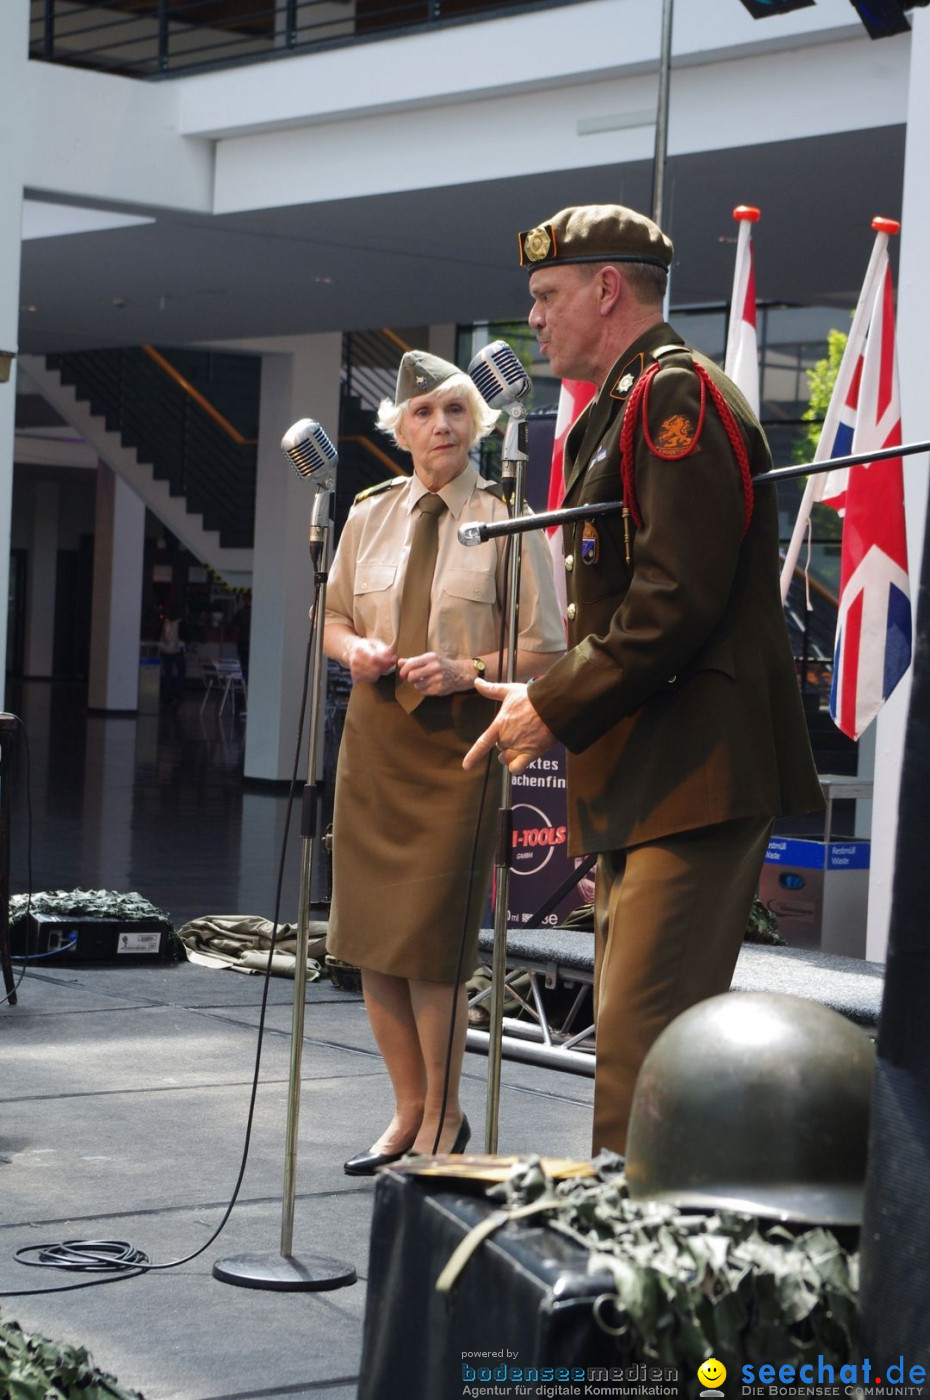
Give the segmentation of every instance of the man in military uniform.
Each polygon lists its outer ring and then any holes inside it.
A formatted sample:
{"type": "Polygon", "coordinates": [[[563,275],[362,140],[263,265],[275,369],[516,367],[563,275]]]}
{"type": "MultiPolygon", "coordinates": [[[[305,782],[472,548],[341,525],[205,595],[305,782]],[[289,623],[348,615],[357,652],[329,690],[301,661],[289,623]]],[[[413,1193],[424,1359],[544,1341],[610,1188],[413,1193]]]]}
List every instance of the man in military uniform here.
{"type": "Polygon", "coordinates": [[[598,393],[567,436],[564,506],[623,499],[623,512],[569,523],[563,530],[570,650],[542,677],[526,685],[479,684],[484,693],[505,703],[466,758],[472,765],[495,744],[511,773],[519,773],[558,740],[568,748],[570,852],[598,854],[595,906],[595,1005],[597,1041],[593,1145],[623,1153],[632,1092],[643,1057],[664,1026],[688,1006],[729,988],[775,816],[817,809],[824,802],[814,768],[778,587],[778,522],[774,486],[751,481],[772,464],[760,425],[740,392],[713,363],[686,348],[661,312],[673,244],[651,220],[618,205],[567,208],[520,237],[520,261],[529,270],[530,323],[555,375],[594,382],[598,393]]]}

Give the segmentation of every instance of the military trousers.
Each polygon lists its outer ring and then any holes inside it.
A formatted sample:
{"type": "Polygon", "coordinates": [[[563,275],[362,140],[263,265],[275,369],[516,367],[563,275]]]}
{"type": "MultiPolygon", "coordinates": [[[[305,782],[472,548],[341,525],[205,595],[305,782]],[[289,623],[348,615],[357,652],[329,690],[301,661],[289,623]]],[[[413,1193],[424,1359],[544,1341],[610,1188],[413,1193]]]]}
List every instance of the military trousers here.
{"type": "Polygon", "coordinates": [[[596,1045],[593,1152],[605,1147],[623,1155],[636,1077],[645,1055],[665,1026],[689,1006],[728,990],[759,881],[773,819],[756,815],[672,835],[623,850],[600,853],[596,868],[594,998],[596,1045]]]}

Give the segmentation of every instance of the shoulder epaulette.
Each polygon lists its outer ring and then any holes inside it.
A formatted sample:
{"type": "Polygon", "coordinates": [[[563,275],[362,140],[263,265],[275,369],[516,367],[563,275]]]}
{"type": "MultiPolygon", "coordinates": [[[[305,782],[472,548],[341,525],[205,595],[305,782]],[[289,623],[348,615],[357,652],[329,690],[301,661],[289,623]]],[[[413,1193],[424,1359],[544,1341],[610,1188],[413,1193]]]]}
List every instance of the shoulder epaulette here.
{"type": "Polygon", "coordinates": [[[355,496],[353,504],[358,504],[374,496],[403,485],[410,479],[406,476],[397,476],[367,488],[355,496]]]}
{"type": "Polygon", "coordinates": [[[501,501],[506,503],[506,497],[500,482],[486,480],[484,489],[501,501]]]}

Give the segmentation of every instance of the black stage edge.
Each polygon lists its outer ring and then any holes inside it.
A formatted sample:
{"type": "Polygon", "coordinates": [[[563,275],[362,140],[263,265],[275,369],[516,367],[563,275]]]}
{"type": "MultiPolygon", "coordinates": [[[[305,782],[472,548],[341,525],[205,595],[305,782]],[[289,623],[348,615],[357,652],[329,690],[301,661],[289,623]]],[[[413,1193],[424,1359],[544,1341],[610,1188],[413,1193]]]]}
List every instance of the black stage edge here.
{"type": "Polygon", "coordinates": [[[927,1025],[930,1002],[930,862],[926,851],[930,826],[930,520],[924,540],[914,642],[914,671],[903,758],[893,897],[883,1002],[880,1022],[862,1243],[860,1306],[863,1355],[882,1368],[903,1360],[905,1385],[914,1365],[930,1371],[930,1189],[930,1030],[927,1025]]]}

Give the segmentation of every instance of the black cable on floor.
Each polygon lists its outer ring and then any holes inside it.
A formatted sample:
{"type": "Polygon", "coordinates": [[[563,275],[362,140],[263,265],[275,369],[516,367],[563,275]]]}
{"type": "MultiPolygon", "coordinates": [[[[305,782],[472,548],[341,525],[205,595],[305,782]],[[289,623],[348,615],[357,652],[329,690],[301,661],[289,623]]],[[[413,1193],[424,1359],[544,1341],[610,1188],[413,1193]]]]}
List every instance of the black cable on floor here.
{"type": "MultiPolygon", "coordinates": [[[[147,1254],[125,1241],[111,1240],[76,1240],[27,1246],[14,1251],[15,1260],[27,1266],[106,1275],[81,1283],[38,1289],[6,1290],[0,1296],[28,1296],[65,1291],[136,1277],[144,1273],[175,1268],[197,1258],[213,1244],[227,1224],[241,1189],[247,1164],[253,1128],[272,963],[278,930],[287,845],[297,779],[303,730],[306,713],[313,646],[313,628],[312,624],[308,637],[289,801],[287,805],[275,893],[273,926],[264,979],[255,1060],[243,1148],[238,1175],[231,1198],[216,1229],[200,1247],[183,1257],[162,1263],[152,1262],[147,1254]]],[[[316,619],[319,598],[317,594],[311,616],[316,619]]],[[[30,884],[31,890],[31,810],[30,806],[30,884]]]]}

